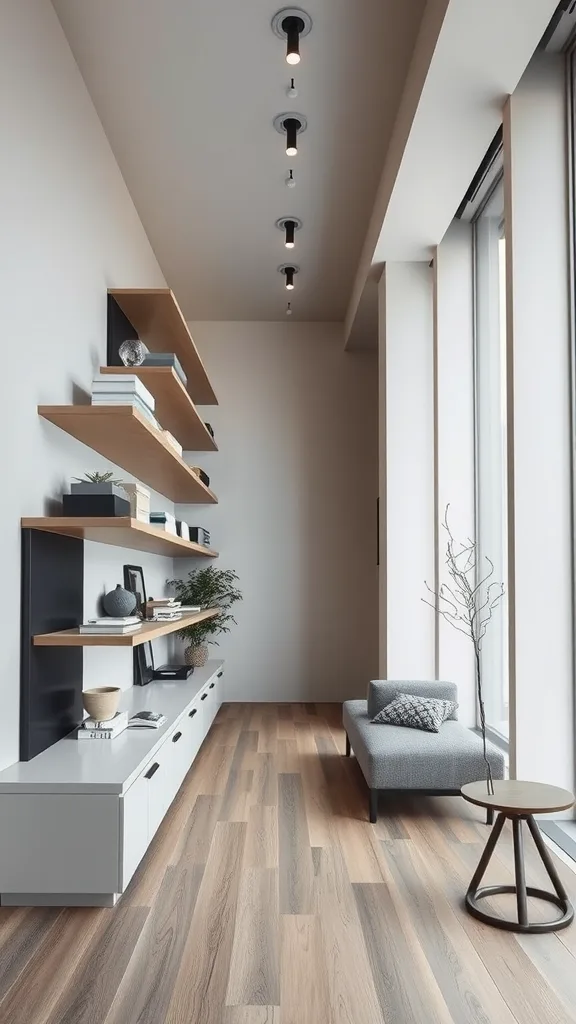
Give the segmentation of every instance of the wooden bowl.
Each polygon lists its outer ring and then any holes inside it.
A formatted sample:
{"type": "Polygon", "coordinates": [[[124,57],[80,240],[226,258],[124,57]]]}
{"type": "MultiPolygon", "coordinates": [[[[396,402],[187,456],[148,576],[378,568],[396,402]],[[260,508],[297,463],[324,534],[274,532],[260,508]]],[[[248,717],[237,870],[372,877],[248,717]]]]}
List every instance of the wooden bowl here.
{"type": "Polygon", "coordinates": [[[121,692],[120,688],[116,687],[100,687],[83,691],[83,704],[85,709],[91,718],[100,721],[107,721],[113,719],[118,709],[121,692]]]}

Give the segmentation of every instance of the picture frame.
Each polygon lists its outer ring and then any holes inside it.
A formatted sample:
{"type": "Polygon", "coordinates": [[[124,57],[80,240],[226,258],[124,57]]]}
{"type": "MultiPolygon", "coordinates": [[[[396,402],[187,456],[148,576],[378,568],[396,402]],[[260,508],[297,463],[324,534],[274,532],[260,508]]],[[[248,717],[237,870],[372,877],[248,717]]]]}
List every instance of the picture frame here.
{"type": "Polygon", "coordinates": [[[148,685],[154,677],[155,667],[152,646],[151,642],[146,642],[134,648],[134,685],[143,686],[148,685]]]}
{"type": "MultiPolygon", "coordinates": [[[[152,681],[155,668],[151,642],[147,642],[134,648],[133,655],[133,685],[143,686],[147,685],[152,681]]],[[[135,594],[137,601],[136,611],[141,615],[142,619],[146,618],[145,610],[147,595],[143,567],[126,563],[123,567],[123,576],[125,589],[135,594]]]]}
{"type": "Polygon", "coordinates": [[[145,608],[147,600],[147,596],[143,570],[141,566],[125,564],[123,570],[124,585],[125,589],[135,594],[137,599],[137,610],[144,620],[145,616],[145,608]]]}

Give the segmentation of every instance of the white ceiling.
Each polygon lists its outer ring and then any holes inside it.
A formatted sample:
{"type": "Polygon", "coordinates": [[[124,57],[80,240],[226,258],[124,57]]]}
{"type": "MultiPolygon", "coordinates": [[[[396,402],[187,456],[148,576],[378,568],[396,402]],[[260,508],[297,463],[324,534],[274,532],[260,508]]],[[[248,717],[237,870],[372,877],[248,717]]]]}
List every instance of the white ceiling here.
{"type": "Polygon", "coordinates": [[[295,320],[340,320],[344,318],[425,0],[300,0],[314,21],[312,32],[301,44],[302,62],[291,72],[284,59],[284,44],[273,35],[269,22],[282,3],[268,0],[52,0],[57,11],[135,203],[165,275],[188,319],[274,320],[284,317],[287,298],[291,298],[295,320]],[[275,114],[291,109],[304,114],[309,121],[296,158],[286,157],[283,138],[271,127],[275,114]],[[286,250],[275,219],[292,213],[304,221],[293,251],[286,250]],[[291,258],[302,268],[291,295],[285,291],[277,266],[291,258]],[[291,101],[285,94],[292,72],[300,95],[291,101]],[[297,188],[287,190],[284,181],[289,166],[294,168],[297,188]]]}

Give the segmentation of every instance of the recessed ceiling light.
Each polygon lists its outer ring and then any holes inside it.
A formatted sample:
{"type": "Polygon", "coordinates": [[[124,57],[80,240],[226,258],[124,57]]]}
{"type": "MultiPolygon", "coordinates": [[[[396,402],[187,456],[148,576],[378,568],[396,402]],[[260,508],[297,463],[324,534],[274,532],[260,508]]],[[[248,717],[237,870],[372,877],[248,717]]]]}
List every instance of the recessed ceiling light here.
{"type": "Polygon", "coordinates": [[[282,134],[286,134],[286,154],[290,156],[296,155],[298,151],[298,137],[307,129],[307,121],[304,115],[292,112],[276,115],[273,124],[277,131],[282,134]]]}
{"type": "Polygon", "coordinates": [[[291,216],[286,216],[276,221],[276,227],[285,232],[285,247],[289,249],[294,248],[295,242],[294,236],[296,230],[298,230],[302,227],[302,223],[299,218],[291,216]]]}
{"type": "Polygon", "coordinates": [[[285,276],[285,288],[288,290],[294,290],[294,277],[299,271],[299,267],[292,264],[282,264],[277,270],[285,276]]]}
{"type": "Polygon", "coordinates": [[[272,21],[272,28],[275,34],[286,41],[286,62],[292,66],[297,65],[300,61],[300,39],[308,35],[312,27],[312,20],[306,12],[298,8],[284,8],[277,12],[272,21]]]}

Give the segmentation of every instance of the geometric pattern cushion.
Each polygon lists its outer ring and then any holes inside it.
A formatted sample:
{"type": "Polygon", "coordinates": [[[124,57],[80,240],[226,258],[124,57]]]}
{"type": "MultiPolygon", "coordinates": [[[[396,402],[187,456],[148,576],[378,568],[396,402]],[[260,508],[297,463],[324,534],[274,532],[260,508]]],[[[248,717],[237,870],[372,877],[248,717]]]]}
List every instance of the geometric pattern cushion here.
{"type": "Polygon", "coordinates": [[[459,708],[457,703],[446,699],[428,698],[409,694],[401,693],[388,704],[372,719],[372,723],[401,726],[431,732],[438,733],[442,724],[459,708]]]}

